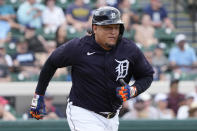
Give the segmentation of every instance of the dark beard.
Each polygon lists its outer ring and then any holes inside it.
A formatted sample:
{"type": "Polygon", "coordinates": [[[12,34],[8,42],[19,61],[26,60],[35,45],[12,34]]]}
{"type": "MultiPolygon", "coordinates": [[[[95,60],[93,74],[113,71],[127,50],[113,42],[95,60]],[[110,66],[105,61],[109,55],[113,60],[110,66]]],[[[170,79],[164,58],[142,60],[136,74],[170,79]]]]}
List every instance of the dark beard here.
{"type": "Polygon", "coordinates": [[[116,46],[117,46],[118,43],[122,40],[122,36],[120,34],[116,42],[116,44],[112,45],[111,45],[107,43],[105,43],[105,46],[111,49],[116,46]]]}
{"type": "Polygon", "coordinates": [[[105,43],[105,46],[111,49],[117,45],[115,44],[116,45],[111,45],[107,43],[105,43]]]}

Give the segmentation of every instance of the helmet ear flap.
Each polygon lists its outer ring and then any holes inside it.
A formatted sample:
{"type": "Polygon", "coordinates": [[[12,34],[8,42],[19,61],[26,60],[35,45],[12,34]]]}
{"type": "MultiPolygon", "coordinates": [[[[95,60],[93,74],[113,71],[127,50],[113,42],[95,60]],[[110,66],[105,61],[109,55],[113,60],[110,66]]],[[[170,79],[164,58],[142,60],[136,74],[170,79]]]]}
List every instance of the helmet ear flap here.
{"type": "Polygon", "coordinates": [[[122,35],[123,37],[124,31],[125,29],[123,24],[120,24],[119,34],[117,42],[118,44],[122,39],[122,35]]]}
{"type": "Polygon", "coordinates": [[[120,30],[119,28],[120,32],[119,30],[119,36],[121,36],[122,37],[124,33],[124,31],[125,29],[123,24],[120,24],[120,30]]]}

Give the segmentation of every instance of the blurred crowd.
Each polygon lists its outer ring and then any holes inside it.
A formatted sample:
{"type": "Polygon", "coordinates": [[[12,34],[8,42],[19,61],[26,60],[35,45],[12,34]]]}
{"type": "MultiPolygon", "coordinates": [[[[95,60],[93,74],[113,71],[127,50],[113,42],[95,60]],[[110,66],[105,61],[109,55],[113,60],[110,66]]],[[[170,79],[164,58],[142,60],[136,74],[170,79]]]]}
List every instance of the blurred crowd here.
{"type": "MultiPolygon", "coordinates": [[[[155,81],[162,80],[170,80],[174,79],[185,80],[193,80],[197,78],[197,64],[196,51],[188,42],[186,35],[182,34],[176,34],[176,29],[171,19],[169,18],[167,10],[161,0],[150,0],[148,4],[139,8],[136,0],[69,0],[65,1],[57,0],[17,0],[21,2],[17,7],[9,3],[9,0],[0,0],[0,82],[19,81],[37,81],[40,70],[48,56],[57,48],[69,40],[75,37],[80,37],[88,34],[87,32],[91,33],[91,19],[94,9],[108,5],[118,8],[121,12],[125,27],[124,37],[134,41],[143,52],[145,56],[152,65],[155,71],[154,78],[155,81]],[[65,3],[69,1],[71,3],[65,3]]],[[[196,86],[196,93],[192,94],[188,94],[185,96],[177,92],[177,84],[179,80],[171,82],[170,94],[157,94],[154,96],[147,94],[141,95],[134,101],[125,102],[121,117],[124,119],[151,118],[156,119],[163,119],[197,117],[197,83],[196,86]]],[[[0,97],[0,119],[16,120],[15,116],[9,113],[7,106],[9,104],[7,100],[0,97]]],[[[54,81],[71,81],[71,67],[61,69],[58,69],[53,78],[54,81]]],[[[54,112],[48,117],[55,118],[63,117],[61,113],[56,113],[56,108],[49,102],[49,112],[54,112]]],[[[47,99],[52,101],[52,98],[47,99]]]]}
{"type": "MultiPolygon", "coordinates": [[[[93,10],[102,6],[110,5],[116,7],[121,11],[123,20],[125,24],[125,31],[124,36],[136,42],[154,68],[155,72],[154,76],[154,80],[168,80],[179,77],[181,79],[186,80],[195,78],[197,73],[196,69],[197,65],[196,53],[194,49],[190,46],[185,35],[183,34],[175,34],[176,30],[171,19],[168,17],[168,13],[161,0],[150,0],[150,3],[144,7],[138,8],[136,1],[126,0],[92,0],[92,2],[87,3],[87,1],[81,0],[73,0],[67,6],[55,0],[31,0],[21,1],[17,8],[10,4],[4,0],[0,0],[0,77],[0,81],[36,81],[38,78],[39,72],[45,61],[52,51],[67,41],[75,37],[80,37],[87,34],[87,31],[91,33],[91,19],[93,10]]],[[[59,69],[53,78],[53,80],[66,81],[70,81],[71,77],[70,72],[71,68],[69,67],[65,69],[59,69]]]]}
{"type": "MultiPolygon", "coordinates": [[[[163,120],[161,119],[170,120],[175,119],[179,120],[188,119],[197,119],[197,80],[196,78],[195,85],[195,89],[193,92],[182,94],[179,89],[180,87],[180,81],[177,79],[173,79],[170,83],[169,93],[162,93],[150,94],[146,92],[141,94],[134,99],[131,99],[123,103],[123,106],[120,111],[119,115],[120,119],[125,120],[150,119],[148,120],[163,120]]],[[[19,119],[27,120],[32,119],[28,111],[29,111],[29,107],[27,107],[26,111],[22,114],[17,114],[17,113],[11,103],[4,97],[0,97],[0,120],[11,120],[13,121],[19,119]]],[[[47,92],[44,99],[46,111],[46,113],[43,119],[46,120],[55,120],[62,119],[66,117],[65,108],[62,109],[61,107],[56,105],[54,101],[54,96],[53,96],[47,92]]]]}
{"type": "MultiPolygon", "coordinates": [[[[29,113],[29,109],[28,109],[22,114],[17,113],[14,108],[9,101],[5,98],[0,96],[0,120],[9,121],[14,121],[18,119],[21,119],[26,120],[31,119],[31,117],[29,113]]],[[[65,118],[65,115],[62,110],[61,110],[54,105],[53,101],[54,97],[51,95],[46,93],[44,100],[45,104],[45,114],[43,119],[46,120],[57,120],[63,118],[65,118]]]]}
{"type": "Polygon", "coordinates": [[[179,90],[179,79],[175,79],[170,82],[170,89],[169,93],[165,94],[166,93],[158,93],[154,95],[151,95],[147,93],[146,92],[141,94],[134,100],[130,100],[124,103],[122,109],[120,113],[120,117],[125,120],[144,119],[169,119],[167,120],[174,119],[180,119],[197,118],[197,82],[196,80],[195,86],[195,90],[196,91],[185,94],[180,93],[179,90]]]}

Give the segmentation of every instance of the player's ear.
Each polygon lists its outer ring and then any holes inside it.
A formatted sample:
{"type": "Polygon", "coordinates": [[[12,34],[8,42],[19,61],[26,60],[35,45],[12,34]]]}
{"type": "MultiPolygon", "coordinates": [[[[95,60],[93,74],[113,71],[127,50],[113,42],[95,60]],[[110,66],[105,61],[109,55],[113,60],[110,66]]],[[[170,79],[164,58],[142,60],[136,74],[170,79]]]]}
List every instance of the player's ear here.
{"type": "Polygon", "coordinates": [[[95,25],[92,26],[94,34],[97,32],[97,26],[95,25]]]}

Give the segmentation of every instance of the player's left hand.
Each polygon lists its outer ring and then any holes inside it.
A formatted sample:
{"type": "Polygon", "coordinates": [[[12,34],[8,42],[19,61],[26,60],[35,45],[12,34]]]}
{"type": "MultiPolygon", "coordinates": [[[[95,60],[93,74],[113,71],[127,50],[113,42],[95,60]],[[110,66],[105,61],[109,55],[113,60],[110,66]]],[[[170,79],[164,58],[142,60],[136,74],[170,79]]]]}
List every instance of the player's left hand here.
{"type": "Polygon", "coordinates": [[[30,115],[34,118],[38,120],[41,119],[43,119],[44,115],[46,114],[44,100],[44,96],[39,95],[35,94],[32,100],[30,112],[30,115]]]}
{"type": "Polygon", "coordinates": [[[127,83],[125,86],[119,87],[116,89],[116,93],[117,97],[119,97],[122,102],[129,100],[131,98],[135,97],[137,94],[137,90],[135,86],[129,86],[127,83]]]}

